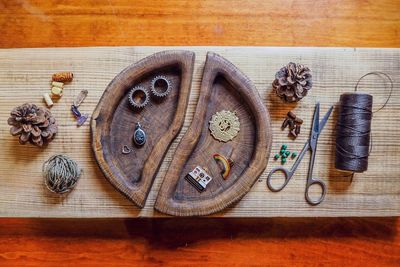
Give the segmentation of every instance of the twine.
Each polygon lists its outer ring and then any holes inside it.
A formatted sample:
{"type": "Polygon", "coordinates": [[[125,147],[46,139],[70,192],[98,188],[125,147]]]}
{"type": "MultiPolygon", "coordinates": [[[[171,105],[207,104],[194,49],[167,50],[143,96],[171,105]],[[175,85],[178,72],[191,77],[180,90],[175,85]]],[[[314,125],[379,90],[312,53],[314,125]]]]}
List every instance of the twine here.
{"type": "Polygon", "coordinates": [[[368,159],[373,147],[372,143],[371,128],[372,115],[380,111],[387,106],[388,103],[391,98],[394,86],[392,78],[387,73],[375,71],[367,73],[358,80],[355,87],[355,93],[347,93],[340,96],[339,111],[339,116],[337,124],[336,147],[336,154],[335,167],[340,170],[348,171],[352,172],[351,177],[353,178],[354,174],[366,171],[368,167],[368,159]],[[373,112],[372,108],[373,96],[365,93],[358,93],[358,87],[361,80],[370,75],[375,75],[389,81],[390,85],[390,90],[388,96],[382,106],[373,112]]]}
{"type": "Polygon", "coordinates": [[[337,169],[354,172],[362,172],[367,170],[368,166],[368,158],[370,151],[370,138],[372,114],[372,107],[373,97],[368,94],[347,93],[340,96],[339,115],[337,123],[336,144],[336,155],[335,166],[337,169]]]}
{"type": "Polygon", "coordinates": [[[81,174],[81,170],[76,162],[72,159],[65,155],[59,154],[51,157],[44,163],[42,169],[42,173],[44,177],[46,187],[51,191],[55,193],[62,194],[68,192],[74,188],[81,174]]]}

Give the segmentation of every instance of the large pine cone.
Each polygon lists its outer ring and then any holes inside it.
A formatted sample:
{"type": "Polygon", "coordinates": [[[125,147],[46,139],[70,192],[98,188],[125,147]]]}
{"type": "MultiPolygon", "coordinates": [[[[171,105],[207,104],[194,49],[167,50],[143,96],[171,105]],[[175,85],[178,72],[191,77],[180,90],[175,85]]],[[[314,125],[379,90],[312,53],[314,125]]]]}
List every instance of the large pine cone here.
{"type": "Polygon", "coordinates": [[[294,102],[298,101],[307,95],[308,91],[312,88],[312,77],[311,72],[309,68],[302,65],[291,62],[286,66],[282,67],[275,75],[275,79],[272,85],[277,95],[287,102],[294,102]]]}
{"type": "Polygon", "coordinates": [[[28,141],[37,146],[42,147],[45,143],[49,143],[54,137],[58,130],[55,118],[52,115],[50,111],[46,108],[38,107],[34,104],[26,103],[22,105],[15,108],[11,111],[11,117],[7,120],[8,124],[12,126],[10,130],[11,135],[15,136],[19,136],[19,141],[22,145],[28,142],[28,141]]]}

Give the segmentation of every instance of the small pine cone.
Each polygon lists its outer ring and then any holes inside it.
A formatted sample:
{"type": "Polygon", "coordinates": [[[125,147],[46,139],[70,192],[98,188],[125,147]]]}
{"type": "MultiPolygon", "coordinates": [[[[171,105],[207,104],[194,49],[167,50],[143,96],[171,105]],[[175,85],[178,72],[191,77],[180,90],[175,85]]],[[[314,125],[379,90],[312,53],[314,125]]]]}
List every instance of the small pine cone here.
{"type": "Polygon", "coordinates": [[[54,118],[49,110],[42,107],[38,107],[34,104],[26,103],[13,109],[10,114],[11,115],[8,119],[8,124],[12,126],[10,130],[11,135],[15,136],[19,136],[19,142],[22,144],[29,142],[37,146],[41,147],[45,144],[51,142],[58,130],[55,118],[54,118]]]}
{"type": "Polygon", "coordinates": [[[287,102],[294,102],[298,101],[307,95],[308,91],[312,88],[312,77],[311,72],[309,68],[303,65],[290,62],[287,66],[282,67],[276,74],[272,85],[277,95],[287,102]]]}

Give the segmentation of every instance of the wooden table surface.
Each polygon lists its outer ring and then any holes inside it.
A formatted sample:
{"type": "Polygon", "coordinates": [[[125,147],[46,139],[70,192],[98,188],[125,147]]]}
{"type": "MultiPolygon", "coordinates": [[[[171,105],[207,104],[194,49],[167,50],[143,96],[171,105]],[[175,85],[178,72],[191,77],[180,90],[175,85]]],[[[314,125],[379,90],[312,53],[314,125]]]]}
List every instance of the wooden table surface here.
{"type": "MultiPolygon", "coordinates": [[[[102,266],[149,265],[205,265],[272,265],[345,265],[398,266],[400,262],[400,223],[396,218],[256,219],[208,219],[71,220],[39,219],[0,219],[0,266],[66,266],[70,265],[85,266],[97,264],[102,266]]],[[[124,45],[228,45],[394,47],[400,47],[400,1],[371,1],[359,0],[349,1],[167,1],[95,1],[91,0],[57,1],[1,0],[0,5],[0,48],[21,47],[124,45]]]]}

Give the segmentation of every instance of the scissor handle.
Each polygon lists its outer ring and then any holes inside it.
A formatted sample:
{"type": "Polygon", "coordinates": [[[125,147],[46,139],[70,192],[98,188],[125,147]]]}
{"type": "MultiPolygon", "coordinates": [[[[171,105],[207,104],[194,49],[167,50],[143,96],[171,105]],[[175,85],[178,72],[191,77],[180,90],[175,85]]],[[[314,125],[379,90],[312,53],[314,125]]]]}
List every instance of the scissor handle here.
{"type": "Polygon", "coordinates": [[[310,178],[307,182],[305,193],[305,197],[307,202],[311,205],[317,205],[321,203],[324,199],[326,194],[326,185],[322,180],[313,178],[310,178]],[[309,195],[309,190],[312,185],[319,185],[321,189],[322,190],[321,195],[317,200],[312,200],[309,195]]]}
{"type": "Polygon", "coordinates": [[[268,175],[267,180],[267,185],[270,190],[274,192],[277,192],[282,190],[288,183],[292,177],[293,173],[286,168],[282,167],[276,167],[272,169],[268,175]],[[271,183],[272,177],[274,173],[279,172],[277,171],[283,172],[285,179],[284,183],[279,187],[273,187],[271,183]]]}

